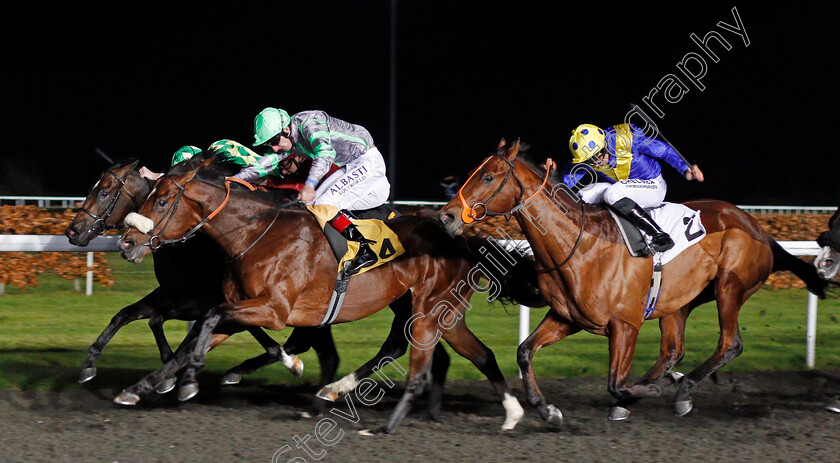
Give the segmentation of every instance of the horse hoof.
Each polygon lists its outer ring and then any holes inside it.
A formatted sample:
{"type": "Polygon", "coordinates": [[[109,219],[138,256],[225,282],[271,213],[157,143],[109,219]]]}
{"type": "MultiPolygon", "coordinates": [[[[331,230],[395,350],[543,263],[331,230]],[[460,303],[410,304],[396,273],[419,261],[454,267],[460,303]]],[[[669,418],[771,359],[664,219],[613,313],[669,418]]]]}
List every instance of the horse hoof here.
{"type": "Polygon", "coordinates": [[[194,382],[190,382],[182,385],[179,389],[178,400],[184,402],[189,400],[193,398],[199,391],[198,383],[194,382]]]}
{"type": "Polygon", "coordinates": [[[379,428],[371,429],[367,429],[358,431],[358,434],[364,436],[373,436],[383,434],[388,434],[387,430],[384,426],[379,428]]]}
{"type": "Polygon", "coordinates": [[[331,402],[335,402],[339,398],[339,394],[335,391],[326,387],[324,387],[316,393],[317,397],[331,402]]]}
{"type": "Polygon", "coordinates": [[[674,404],[674,411],[675,415],[681,417],[687,415],[693,408],[693,403],[691,399],[683,401],[676,401],[674,404]]]}
{"type": "MultiPolygon", "coordinates": [[[[506,431],[514,429],[518,423],[524,416],[524,410],[516,398],[505,392],[505,398],[502,402],[506,412],[506,418],[501,429],[506,431]]],[[[562,424],[562,414],[555,408],[560,417],[560,421],[562,424]]]]}
{"type": "Polygon", "coordinates": [[[629,418],[630,414],[630,410],[624,407],[615,405],[612,409],[609,416],[609,420],[614,421],[623,421],[629,418]]]}
{"type": "Polygon", "coordinates": [[[220,383],[222,385],[235,385],[240,383],[242,376],[239,374],[233,372],[229,372],[224,375],[220,383]]]}
{"type": "Polygon", "coordinates": [[[548,415],[546,418],[546,422],[556,427],[561,427],[563,420],[563,415],[561,411],[551,404],[547,406],[548,415]]]}
{"type": "Polygon", "coordinates": [[[165,394],[173,390],[177,383],[177,378],[168,378],[161,382],[156,389],[156,394],[165,394]]]}
{"type": "Polygon", "coordinates": [[[298,357],[294,355],[294,361],[291,367],[289,367],[290,372],[296,377],[301,377],[303,373],[304,369],[304,364],[302,360],[298,357]]]}
{"type": "Polygon", "coordinates": [[[97,373],[96,367],[88,367],[82,369],[80,373],[78,383],[85,383],[89,381],[95,377],[97,373]]]}
{"type": "Polygon", "coordinates": [[[840,399],[835,398],[833,401],[825,405],[825,410],[835,413],[840,413],[840,399]]]}
{"type": "Polygon", "coordinates": [[[137,405],[140,401],[140,397],[136,394],[123,390],[118,396],[114,398],[113,402],[119,405],[129,406],[133,406],[137,405]]]}

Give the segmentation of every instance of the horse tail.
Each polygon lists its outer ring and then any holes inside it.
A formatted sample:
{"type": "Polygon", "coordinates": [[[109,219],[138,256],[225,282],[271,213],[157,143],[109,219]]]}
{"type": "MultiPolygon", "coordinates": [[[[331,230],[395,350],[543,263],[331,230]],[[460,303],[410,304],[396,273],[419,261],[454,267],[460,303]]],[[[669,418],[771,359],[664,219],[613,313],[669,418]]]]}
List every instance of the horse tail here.
{"type": "Polygon", "coordinates": [[[771,239],[771,249],[773,253],[774,259],[772,271],[791,271],[806,284],[808,290],[822,299],[826,299],[826,291],[830,284],[828,281],[823,279],[818,275],[815,267],[803,261],[784,250],[775,240],[771,239]]]}
{"type": "Polygon", "coordinates": [[[504,303],[519,304],[531,307],[544,307],[549,304],[540,291],[538,285],[538,274],[535,262],[518,249],[507,249],[485,237],[479,236],[461,236],[465,241],[469,260],[480,266],[482,272],[487,279],[491,281],[490,288],[494,290],[493,283],[497,283],[498,291],[496,298],[504,303]]]}

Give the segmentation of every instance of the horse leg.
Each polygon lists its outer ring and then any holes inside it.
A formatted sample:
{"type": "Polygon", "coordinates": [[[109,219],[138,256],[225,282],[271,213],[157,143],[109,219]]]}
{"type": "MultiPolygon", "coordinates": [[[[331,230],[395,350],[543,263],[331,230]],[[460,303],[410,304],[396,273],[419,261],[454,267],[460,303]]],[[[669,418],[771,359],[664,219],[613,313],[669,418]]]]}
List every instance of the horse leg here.
{"type": "Polygon", "coordinates": [[[96,376],[96,371],[95,362],[101,355],[105,347],[117,332],[124,326],[131,322],[145,318],[148,318],[155,314],[158,306],[160,306],[164,297],[163,292],[159,287],[151,293],[147,295],[140,300],[122,309],[116,314],[112,318],[108,325],[89,348],[87,356],[83,363],[78,382],[83,384],[96,376]]]}
{"type": "Polygon", "coordinates": [[[439,417],[442,401],[443,389],[448,369],[450,365],[450,357],[441,343],[438,343],[435,347],[431,369],[432,381],[429,388],[428,397],[428,418],[434,421],[439,421],[439,417]]]}
{"type": "MultiPolygon", "coordinates": [[[[264,296],[231,304],[223,304],[212,309],[204,316],[199,334],[196,340],[196,344],[190,355],[189,365],[182,377],[182,385],[179,391],[179,400],[186,401],[193,397],[198,392],[198,384],[196,380],[197,373],[203,368],[207,352],[225,340],[231,335],[227,333],[216,333],[216,328],[221,324],[231,324],[235,326],[252,328],[261,327],[265,323],[276,322],[277,314],[268,304],[269,296],[264,296]]],[[[260,330],[250,330],[251,334],[268,345],[276,344],[269,336],[260,330]]],[[[277,344],[281,358],[286,352],[277,344]]],[[[285,313],[289,313],[288,309],[285,313]]]]}
{"type": "Polygon", "coordinates": [[[523,377],[523,385],[529,405],[536,407],[541,417],[546,421],[556,426],[561,426],[563,418],[559,409],[547,403],[539,388],[535,378],[532,363],[533,356],[536,351],[580,330],[580,328],[572,325],[567,321],[561,319],[553,310],[549,311],[531,335],[517,347],[517,362],[523,377]]]}
{"type": "MultiPolygon", "coordinates": [[[[404,392],[383,430],[387,434],[393,433],[408,413],[414,399],[420,395],[429,383],[430,369],[434,351],[430,344],[435,343],[437,332],[431,316],[414,320],[411,327],[411,337],[416,343],[412,343],[409,373],[404,392]],[[418,345],[427,347],[418,349],[418,345]]],[[[415,308],[419,306],[415,303],[415,308]]]]}
{"type": "MultiPolygon", "coordinates": [[[[222,376],[221,385],[233,385],[239,383],[243,375],[250,374],[259,369],[266,366],[280,361],[296,376],[301,377],[303,370],[303,362],[298,358],[297,353],[304,352],[309,349],[309,344],[303,349],[293,354],[289,354],[289,349],[285,346],[280,346],[277,342],[261,329],[253,328],[248,328],[248,332],[257,340],[267,352],[247,360],[229,370],[222,376]]],[[[292,333],[289,340],[300,330],[310,330],[313,328],[296,328],[292,333]]],[[[304,332],[309,333],[309,331],[301,331],[304,332]]],[[[288,341],[285,345],[289,345],[288,341]]]]}
{"type": "Polygon", "coordinates": [[[407,293],[390,304],[395,316],[392,322],[388,336],[375,356],[353,372],[338,380],[323,387],[317,392],[317,396],[328,401],[335,401],[344,394],[353,390],[361,379],[365,378],[386,364],[404,355],[407,350],[408,342],[404,333],[404,329],[411,316],[411,295],[407,293]]]}
{"type": "Polygon", "coordinates": [[[524,410],[516,398],[512,394],[496,361],[494,353],[476,337],[466,325],[462,317],[454,327],[443,331],[443,337],[458,354],[471,361],[488,379],[501,401],[506,413],[505,421],[500,429],[504,430],[512,430],[524,416],[524,410]]]}
{"type": "Polygon", "coordinates": [[[610,362],[609,366],[608,391],[619,401],[613,408],[609,418],[615,421],[627,419],[630,413],[626,406],[642,397],[653,397],[661,395],[661,388],[653,384],[638,384],[627,387],[626,383],[630,370],[638,336],[638,328],[623,320],[614,317],[608,322],[609,354],[610,362]]]}
{"type": "MultiPolygon", "coordinates": [[[[165,319],[164,315],[159,312],[155,312],[149,319],[149,326],[155,338],[156,343],[159,350],[162,363],[165,364],[172,359],[173,353],[164,333],[163,326],[165,319]]],[[[156,389],[157,394],[164,394],[174,389],[177,383],[177,378],[173,376],[164,380],[156,389]]]]}
{"type": "Polygon", "coordinates": [[[706,377],[712,374],[742,353],[743,346],[738,323],[738,315],[746,292],[738,277],[728,272],[717,280],[715,291],[717,302],[720,329],[721,329],[718,346],[712,356],[680,380],[674,406],[675,415],[683,416],[690,412],[693,407],[690,395],[692,389],[706,377]]]}
{"type": "MultiPolygon", "coordinates": [[[[691,309],[687,306],[680,310],[660,318],[659,323],[661,335],[661,339],[659,356],[656,362],[639,380],[635,385],[640,386],[646,386],[652,384],[657,384],[666,374],[672,380],[671,385],[676,382],[683,374],[673,371],[674,366],[680,362],[684,356],[685,348],[684,341],[685,325],[686,319],[691,309]]],[[[638,401],[641,397],[630,397],[622,400],[620,406],[626,407],[638,401]]]]}
{"type": "MultiPolygon", "coordinates": [[[[316,352],[318,357],[321,370],[321,378],[319,383],[319,387],[323,387],[333,381],[339,365],[339,356],[331,332],[331,326],[326,326],[313,329],[310,336],[311,346],[316,352]]],[[[313,399],[311,406],[313,416],[318,416],[322,415],[327,403],[324,399],[316,395],[313,399]]],[[[299,329],[295,327],[295,332],[299,329]]]]}

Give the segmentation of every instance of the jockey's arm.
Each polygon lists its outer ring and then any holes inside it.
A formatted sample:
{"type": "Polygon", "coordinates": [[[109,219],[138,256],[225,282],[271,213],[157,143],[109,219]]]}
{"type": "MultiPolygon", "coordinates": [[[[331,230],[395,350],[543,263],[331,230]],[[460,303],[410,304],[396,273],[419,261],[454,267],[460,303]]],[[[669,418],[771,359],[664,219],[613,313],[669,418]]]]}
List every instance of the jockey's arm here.
{"type": "Polygon", "coordinates": [[[336,161],[336,153],[331,142],[329,124],[324,120],[312,119],[301,127],[301,133],[306,139],[309,145],[312,149],[312,155],[313,161],[307,176],[306,182],[313,187],[317,186],[330,169],[331,165],[336,161]]]}
{"type": "Polygon", "coordinates": [[[691,166],[685,162],[681,156],[668,143],[641,135],[634,142],[634,146],[638,146],[638,152],[653,158],[664,161],[670,165],[689,180],[696,178],[702,182],[702,174],[696,166],[691,166]],[[700,172],[696,177],[692,177],[691,174],[700,172]]]}
{"type": "Polygon", "coordinates": [[[267,175],[271,172],[276,169],[279,163],[279,157],[275,152],[262,157],[257,161],[242,169],[235,177],[250,182],[252,182],[267,175]]]}

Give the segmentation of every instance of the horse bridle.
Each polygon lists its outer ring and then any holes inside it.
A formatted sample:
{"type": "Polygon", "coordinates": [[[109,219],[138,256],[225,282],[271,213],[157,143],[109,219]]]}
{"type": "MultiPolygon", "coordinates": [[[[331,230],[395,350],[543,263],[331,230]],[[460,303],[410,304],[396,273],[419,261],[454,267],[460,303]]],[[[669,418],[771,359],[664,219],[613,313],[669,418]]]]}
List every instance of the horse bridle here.
{"type": "Polygon", "coordinates": [[[112,225],[108,225],[106,222],[113,212],[122,193],[125,191],[127,196],[131,198],[135,206],[135,209],[139,210],[139,205],[134,195],[125,188],[126,181],[130,172],[126,173],[125,177],[119,177],[116,173],[109,169],[102,174],[108,174],[114,177],[119,184],[119,187],[106,208],[104,213],[97,215],[84,207],[79,209],[95,220],[86,233],[94,232],[98,224],[102,229],[95,234],[102,235],[108,230],[120,228],[120,224],[112,225]]]}
{"type": "MultiPolygon", "coordinates": [[[[166,214],[168,216],[166,220],[158,233],[153,235],[154,227],[147,234],[151,235],[148,243],[142,245],[149,246],[154,252],[165,244],[182,243],[193,237],[202,227],[216,216],[226,205],[230,197],[231,183],[237,183],[244,186],[250,190],[255,192],[256,188],[248,182],[235,177],[225,177],[225,184],[226,192],[225,197],[221,204],[212,212],[184,234],[182,237],[173,239],[161,239],[164,231],[174,216],[180,202],[181,198],[185,197],[199,203],[200,201],[187,197],[185,193],[185,185],[181,185],[171,177],[164,177],[169,179],[179,190],[178,194],[166,214]]],[[[231,259],[228,259],[229,262],[234,261],[240,258],[263,238],[276,221],[282,208],[298,201],[297,199],[287,204],[279,204],[273,219],[260,236],[250,245],[231,259]]]]}
{"type": "MultiPolygon", "coordinates": [[[[458,191],[458,196],[462,205],[461,217],[464,224],[481,221],[488,217],[501,216],[508,218],[522,209],[527,203],[544,189],[548,181],[551,170],[556,165],[550,157],[545,162],[546,174],[541,186],[526,200],[522,201],[524,194],[524,186],[522,182],[515,174],[515,164],[504,156],[500,154],[493,154],[484,161],[470,176],[458,191]],[[487,200],[468,206],[467,202],[463,195],[464,188],[481,168],[494,157],[498,157],[507,163],[509,167],[500,185],[487,200]],[[499,194],[511,175],[519,183],[520,193],[513,208],[506,212],[496,212],[487,210],[487,204],[499,194]],[[483,209],[483,213],[480,217],[476,215],[476,209],[480,205],[483,209]]],[[[540,273],[547,273],[559,269],[569,261],[575,253],[581,242],[586,221],[586,213],[584,203],[580,201],[582,214],[580,232],[570,254],[559,264],[548,269],[536,270],[540,273]]]]}

